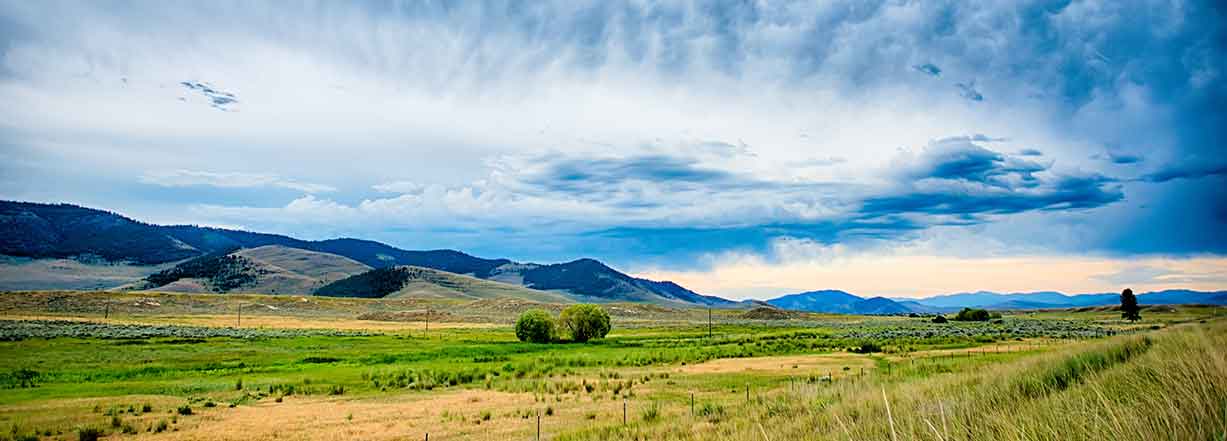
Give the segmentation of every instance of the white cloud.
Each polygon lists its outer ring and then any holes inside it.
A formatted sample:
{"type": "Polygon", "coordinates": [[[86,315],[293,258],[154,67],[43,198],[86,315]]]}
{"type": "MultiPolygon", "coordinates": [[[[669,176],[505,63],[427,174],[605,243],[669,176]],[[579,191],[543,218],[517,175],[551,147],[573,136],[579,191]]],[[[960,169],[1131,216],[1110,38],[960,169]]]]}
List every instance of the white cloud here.
{"type": "Polygon", "coordinates": [[[139,177],[139,182],[166,187],[207,186],[221,188],[252,188],[271,187],[288,189],[308,193],[318,193],[333,192],[337,189],[327,185],[301,182],[269,174],[259,174],[235,172],[215,172],[180,169],[174,170],[157,170],[147,172],[139,177]]]}
{"type": "MultiPolygon", "coordinates": [[[[976,2],[935,9],[919,3],[775,2],[716,11],[687,2],[578,4],[562,1],[506,10],[479,1],[440,9],[423,3],[372,10],[358,4],[146,3],[117,14],[109,3],[0,3],[6,46],[0,58],[0,137],[17,152],[14,164],[44,163],[61,174],[6,169],[42,200],[74,198],[119,175],[166,187],[283,188],[308,194],[293,201],[260,199],[205,203],[187,201],[201,221],[278,228],[287,224],[316,236],[335,231],[370,233],[426,228],[531,229],[557,235],[613,227],[744,228],[842,220],[865,198],[897,183],[899,151],[955,134],[991,133],[995,152],[1037,147],[1061,171],[1109,174],[1113,165],[1087,157],[1107,144],[1148,149],[1146,167],[1179,155],[1185,142],[1178,134],[1179,107],[1150,73],[1188,49],[1200,88],[1223,66],[1200,42],[1204,34],[1191,10],[1156,7],[1155,28],[1138,29],[1122,18],[1141,5],[1085,2],[1054,11],[1039,4],[976,2]],[[568,193],[533,181],[561,159],[622,159],[648,156],[694,160],[693,167],[728,174],[736,181],[770,183],[759,187],[672,177],[622,179],[568,193]],[[219,112],[181,81],[198,81],[243,100],[241,112],[219,112]],[[232,164],[240,157],[244,172],[195,171],[205,164],[232,164]],[[954,85],[973,82],[983,102],[965,100],[954,85]],[[1105,41],[1145,41],[1145,50],[1105,47],[1105,41]],[[926,63],[941,69],[941,76],[926,75],[912,68],[926,63]]],[[[1012,228],[969,227],[984,235],[945,252],[961,255],[978,252],[980,242],[1005,241],[1064,251],[1100,223],[1074,215],[1021,213],[994,219],[1012,228]]],[[[996,189],[931,183],[925,190],[1011,195],[996,189]]],[[[143,195],[95,197],[118,209],[143,195]]],[[[891,220],[922,223],[909,214],[891,220]]]]}
{"type": "Polygon", "coordinates": [[[425,186],[409,181],[395,181],[372,185],[372,189],[377,191],[387,193],[421,193],[425,188],[425,186]]]}

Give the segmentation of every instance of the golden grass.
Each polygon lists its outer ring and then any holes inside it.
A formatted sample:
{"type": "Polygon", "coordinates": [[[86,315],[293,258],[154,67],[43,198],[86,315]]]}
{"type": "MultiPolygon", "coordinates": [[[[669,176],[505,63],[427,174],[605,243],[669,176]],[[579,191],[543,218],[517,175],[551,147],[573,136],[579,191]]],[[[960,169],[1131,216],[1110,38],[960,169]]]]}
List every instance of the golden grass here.
{"type": "Polygon", "coordinates": [[[900,381],[876,376],[864,381],[837,381],[834,385],[814,384],[769,392],[747,404],[728,408],[728,418],[715,424],[700,418],[688,418],[669,424],[581,431],[567,435],[564,439],[743,440],[1019,440],[1174,440],[1220,440],[1227,435],[1227,323],[1219,322],[1206,325],[1184,325],[1145,335],[1122,336],[1103,341],[1072,344],[1061,349],[977,369],[938,375],[922,380],[900,381]],[[1112,356],[1128,353],[1124,360],[1112,356]]]}
{"type": "Polygon", "coordinates": [[[778,356],[711,360],[703,363],[678,367],[674,371],[679,373],[694,374],[743,373],[764,373],[793,374],[819,372],[835,372],[842,374],[842,368],[860,369],[871,370],[874,365],[873,360],[863,355],[847,353],[832,353],[825,354],[790,356],[778,356]]]}

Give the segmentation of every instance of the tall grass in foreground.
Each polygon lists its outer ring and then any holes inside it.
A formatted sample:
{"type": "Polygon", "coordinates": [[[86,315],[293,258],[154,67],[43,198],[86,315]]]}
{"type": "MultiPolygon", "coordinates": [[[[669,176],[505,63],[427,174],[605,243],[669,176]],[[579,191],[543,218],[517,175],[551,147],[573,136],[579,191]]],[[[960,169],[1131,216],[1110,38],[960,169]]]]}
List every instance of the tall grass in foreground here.
{"type": "Polygon", "coordinates": [[[729,408],[725,420],[716,422],[698,417],[686,423],[596,428],[565,435],[557,439],[614,439],[843,440],[1074,440],[1153,441],[1223,440],[1227,431],[1227,324],[1220,322],[1076,345],[1065,351],[1032,356],[1010,362],[902,382],[885,379],[790,388],[729,408]]]}

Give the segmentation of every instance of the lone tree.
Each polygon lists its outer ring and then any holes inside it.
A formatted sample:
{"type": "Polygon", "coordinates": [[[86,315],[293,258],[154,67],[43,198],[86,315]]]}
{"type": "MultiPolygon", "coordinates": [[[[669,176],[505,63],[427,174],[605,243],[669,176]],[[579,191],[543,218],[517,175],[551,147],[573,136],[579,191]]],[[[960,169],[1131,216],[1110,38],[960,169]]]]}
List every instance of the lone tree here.
{"type": "Polygon", "coordinates": [[[517,337],[520,341],[524,341],[536,343],[549,343],[555,336],[555,324],[553,319],[546,311],[539,309],[534,309],[524,312],[518,319],[515,326],[515,332],[517,337]]]}
{"type": "Polygon", "coordinates": [[[611,329],[610,317],[607,312],[597,305],[587,304],[577,304],[568,307],[562,311],[559,321],[560,327],[570,332],[571,338],[577,342],[585,342],[593,338],[604,338],[611,329]]]}
{"type": "Polygon", "coordinates": [[[1131,289],[1127,288],[1120,295],[1122,318],[1132,321],[1136,321],[1141,319],[1140,310],[1136,297],[1131,289]]]}

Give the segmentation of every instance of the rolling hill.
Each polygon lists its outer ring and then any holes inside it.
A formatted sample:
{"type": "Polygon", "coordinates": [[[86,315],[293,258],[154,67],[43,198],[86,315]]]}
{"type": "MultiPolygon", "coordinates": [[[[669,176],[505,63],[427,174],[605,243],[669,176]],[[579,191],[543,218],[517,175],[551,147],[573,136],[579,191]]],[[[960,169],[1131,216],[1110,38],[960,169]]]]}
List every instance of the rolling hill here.
{"type": "Polygon", "coordinates": [[[178,292],[216,292],[220,293],[236,291],[250,293],[281,294],[307,294],[329,283],[370,270],[368,266],[342,256],[274,245],[214,253],[188,260],[168,269],[150,275],[132,287],[138,289],[178,292]]]}
{"type": "Polygon", "coordinates": [[[428,268],[409,266],[398,266],[375,269],[348,277],[323,286],[314,291],[316,295],[339,297],[384,298],[438,298],[469,299],[473,300],[501,298],[554,303],[571,303],[571,299],[559,293],[542,291],[428,268]]]}

